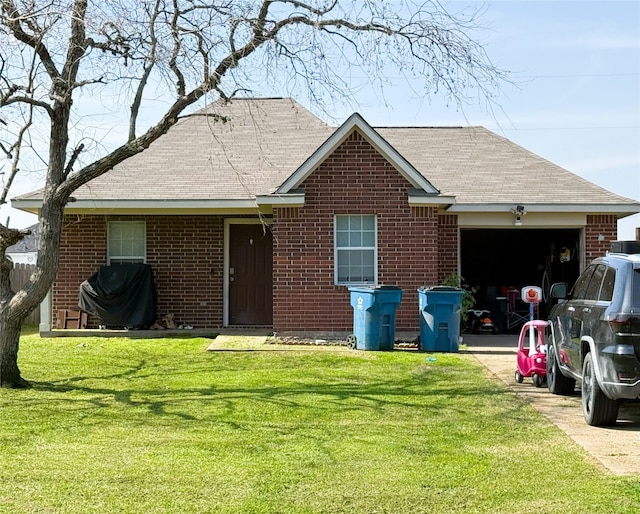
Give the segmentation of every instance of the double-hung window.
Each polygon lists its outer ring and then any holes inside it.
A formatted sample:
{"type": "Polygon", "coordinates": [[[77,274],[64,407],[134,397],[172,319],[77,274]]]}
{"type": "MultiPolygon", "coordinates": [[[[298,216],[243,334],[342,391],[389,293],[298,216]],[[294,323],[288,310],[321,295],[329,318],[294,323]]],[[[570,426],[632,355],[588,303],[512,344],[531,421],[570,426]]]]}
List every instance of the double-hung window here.
{"type": "Polygon", "coordinates": [[[335,262],[335,283],[340,285],[377,284],[377,252],[376,215],[335,215],[335,262]]]}
{"type": "Polygon", "coordinates": [[[108,224],[108,264],[137,263],[146,263],[146,225],[144,221],[115,221],[108,224]]]}

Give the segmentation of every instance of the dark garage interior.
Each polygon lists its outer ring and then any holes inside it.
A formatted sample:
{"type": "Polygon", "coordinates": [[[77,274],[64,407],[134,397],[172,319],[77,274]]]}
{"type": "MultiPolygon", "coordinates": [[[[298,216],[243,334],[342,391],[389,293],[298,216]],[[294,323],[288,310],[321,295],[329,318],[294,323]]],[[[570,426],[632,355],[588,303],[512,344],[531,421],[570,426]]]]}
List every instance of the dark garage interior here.
{"type": "MultiPolygon", "coordinates": [[[[578,229],[461,229],[461,274],[467,287],[475,288],[476,309],[489,309],[499,330],[504,332],[517,331],[528,314],[528,306],[519,300],[520,296],[515,294],[514,290],[520,291],[523,286],[537,286],[543,289],[543,298],[547,300],[550,284],[557,282],[567,282],[571,288],[579,274],[580,268],[579,249],[580,233],[578,229]],[[507,315],[506,310],[518,311],[507,315]]],[[[543,317],[550,306],[546,301],[539,305],[538,317],[543,317]]]]}

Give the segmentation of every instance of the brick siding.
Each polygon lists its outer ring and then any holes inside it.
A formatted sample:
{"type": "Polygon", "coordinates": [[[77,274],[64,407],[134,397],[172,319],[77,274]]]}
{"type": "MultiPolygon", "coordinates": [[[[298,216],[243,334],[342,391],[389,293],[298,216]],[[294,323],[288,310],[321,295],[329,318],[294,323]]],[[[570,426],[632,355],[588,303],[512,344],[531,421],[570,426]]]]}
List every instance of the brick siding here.
{"type": "MultiPolygon", "coordinates": [[[[157,312],[160,317],[172,312],[177,321],[202,328],[222,327],[223,297],[223,242],[224,218],[219,216],[66,216],[63,230],[59,271],[53,290],[53,309],[54,317],[58,309],[78,309],[79,285],[107,262],[107,226],[109,221],[145,221],[147,237],[147,263],[153,268],[158,296],[157,312]]],[[[97,320],[90,318],[90,326],[96,326],[97,320]]]]}
{"type": "Polygon", "coordinates": [[[377,214],[378,246],[378,284],[399,286],[404,290],[402,302],[396,313],[396,331],[417,330],[419,325],[417,291],[418,286],[436,284],[439,277],[439,258],[446,258],[457,267],[457,229],[455,217],[447,217],[441,222],[434,207],[411,208],[408,204],[408,190],[412,187],[359,133],[355,132],[302,183],[305,194],[305,205],[297,209],[274,209],[274,265],[273,269],[274,295],[274,332],[299,331],[351,331],[353,326],[353,312],[347,287],[334,285],[334,214],[377,214]],[[446,249],[438,253],[438,241],[441,236],[446,239],[446,249]]]}
{"type": "Polygon", "coordinates": [[[587,223],[585,229],[585,263],[588,264],[595,258],[605,255],[610,248],[611,242],[616,240],[617,234],[617,216],[613,215],[587,215],[587,223]],[[604,236],[602,239],[600,236],[604,236]]]}
{"type": "Polygon", "coordinates": [[[458,274],[458,254],[459,242],[458,219],[457,215],[440,215],[438,218],[439,225],[438,226],[438,283],[442,283],[445,278],[452,274],[458,274]]]}

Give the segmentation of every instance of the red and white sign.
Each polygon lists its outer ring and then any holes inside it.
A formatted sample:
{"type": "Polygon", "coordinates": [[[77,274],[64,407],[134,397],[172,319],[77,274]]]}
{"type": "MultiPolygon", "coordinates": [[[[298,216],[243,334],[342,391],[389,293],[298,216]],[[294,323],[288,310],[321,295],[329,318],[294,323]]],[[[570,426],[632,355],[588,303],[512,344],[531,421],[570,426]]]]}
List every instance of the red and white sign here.
{"type": "Polygon", "coordinates": [[[527,286],[522,288],[521,295],[522,301],[526,303],[532,303],[536,304],[542,302],[542,288],[535,286],[527,286]]]}

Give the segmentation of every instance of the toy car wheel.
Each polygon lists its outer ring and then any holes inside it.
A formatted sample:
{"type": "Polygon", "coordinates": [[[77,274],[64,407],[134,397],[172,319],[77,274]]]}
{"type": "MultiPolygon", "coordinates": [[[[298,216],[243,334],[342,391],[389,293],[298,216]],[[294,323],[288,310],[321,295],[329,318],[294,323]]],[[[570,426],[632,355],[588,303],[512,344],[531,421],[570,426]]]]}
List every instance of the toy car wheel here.
{"type": "Polygon", "coordinates": [[[535,373],[534,375],[533,373],[532,379],[534,386],[538,388],[542,386],[543,384],[543,380],[541,376],[539,374],[535,373]]]}
{"type": "Polygon", "coordinates": [[[617,419],[619,407],[619,402],[609,398],[601,391],[594,369],[591,352],[586,354],[583,364],[582,387],[582,401],[584,418],[589,425],[594,426],[605,426],[614,425],[617,419]]]}
{"type": "Polygon", "coordinates": [[[514,377],[516,382],[518,383],[522,383],[523,381],[523,376],[518,370],[515,371],[515,375],[514,377]]]}

